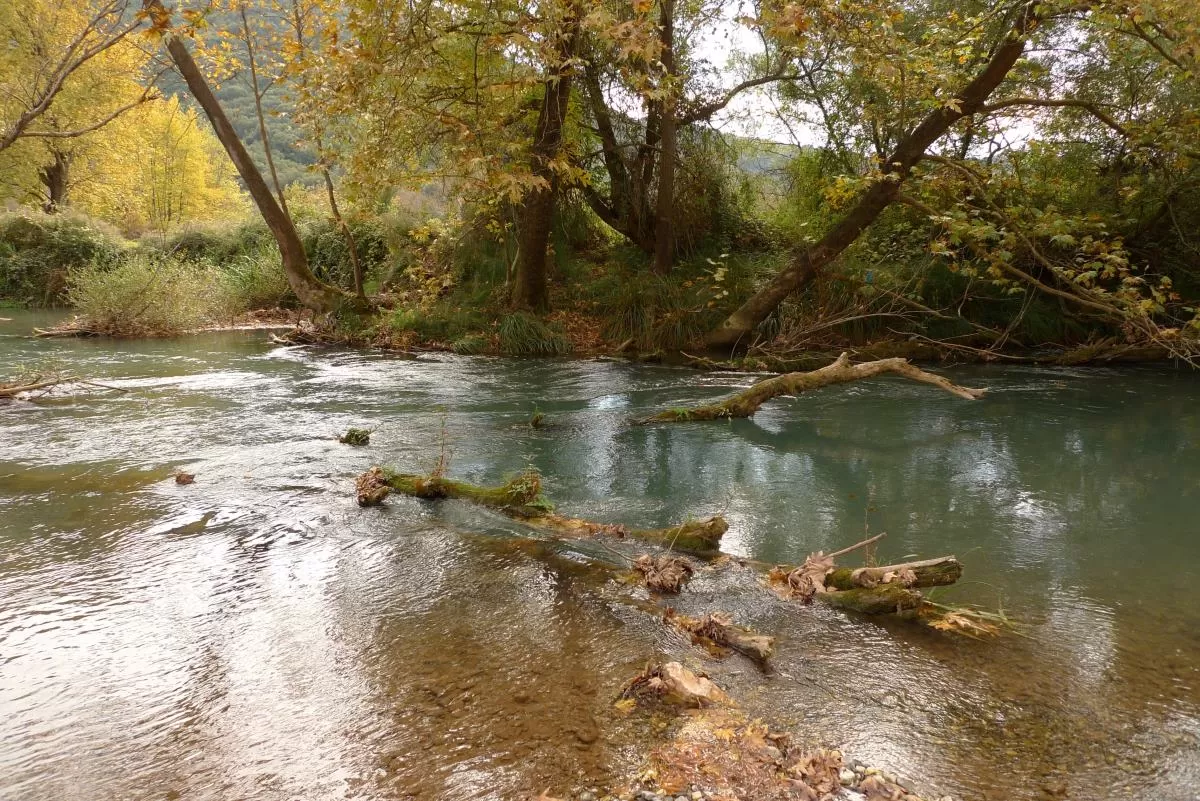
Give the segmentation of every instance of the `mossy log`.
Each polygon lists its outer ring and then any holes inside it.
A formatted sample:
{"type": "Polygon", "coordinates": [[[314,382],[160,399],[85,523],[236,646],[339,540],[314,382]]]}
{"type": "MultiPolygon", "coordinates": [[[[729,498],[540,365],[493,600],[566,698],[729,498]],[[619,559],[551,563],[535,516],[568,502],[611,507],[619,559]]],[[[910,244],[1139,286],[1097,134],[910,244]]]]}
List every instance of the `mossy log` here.
{"type": "Polygon", "coordinates": [[[392,490],[406,495],[427,499],[459,499],[498,509],[525,507],[539,502],[541,493],[541,479],[538,473],[531,470],[523,472],[501,486],[485,487],[436,475],[403,474],[381,468],[385,481],[392,490]]]}
{"type": "Polygon", "coordinates": [[[767,401],[780,396],[791,396],[822,387],[859,380],[891,372],[916,381],[930,384],[965,399],[976,400],[984,394],[985,390],[957,386],[944,377],[919,369],[900,356],[851,365],[848,354],[843,352],[831,365],[809,372],[795,372],[769,378],[716,403],[697,407],[666,410],[638,422],[642,423],[695,421],[751,417],[767,401]]]}
{"type": "Polygon", "coordinates": [[[870,615],[885,614],[897,614],[916,611],[922,607],[925,600],[919,591],[907,588],[897,583],[890,583],[871,588],[861,588],[819,593],[815,596],[818,600],[840,608],[870,615]]]}
{"type": "Polygon", "coordinates": [[[404,474],[377,467],[358,477],[358,504],[365,506],[380,504],[388,494],[380,490],[381,485],[392,491],[424,499],[461,499],[492,508],[527,525],[561,536],[578,537],[601,535],[641,540],[672,549],[707,554],[719,552],[721,538],[729,527],[724,517],[716,516],[703,520],[689,520],[677,525],[658,529],[642,529],[560,515],[553,511],[553,506],[541,493],[541,479],[536,471],[528,470],[499,487],[484,487],[435,475],[404,474]]]}
{"type": "Polygon", "coordinates": [[[914,587],[944,586],[953,584],[961,577],[963,570],[961,563],[953,555],[933,559],[878,567],[836,568],[825,576],[824,583],[829,589],[848,590],[873,587],[895,581],[903,586],[914,587]]]}

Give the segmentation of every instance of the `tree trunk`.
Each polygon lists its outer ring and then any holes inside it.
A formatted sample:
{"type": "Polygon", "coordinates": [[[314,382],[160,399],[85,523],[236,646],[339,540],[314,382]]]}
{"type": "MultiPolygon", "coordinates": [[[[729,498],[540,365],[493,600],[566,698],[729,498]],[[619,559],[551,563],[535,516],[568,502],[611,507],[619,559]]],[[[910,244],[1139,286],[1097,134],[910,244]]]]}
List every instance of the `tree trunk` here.
{"type": "Polygon", "coordinates": [[[708,346],[715,349],[747,348],[753,329],[762,322],[793,292],[811,282],[814,277],[857,239],[899,195],[900,186],[928,148],[961,119],[977,113],[1011,70],[1023,53],[1028,37],[1039,21],[1035,3],[1029,3],[1023,9],[1007,37],[995,50],[986,66],[956,97],[935,109],[902,141],[885,161],[880,178],[865,191],[853,209],[818,242],[798,252],[790,264],[711,332],[707,338],[708,346]]]}
{"type": "Polygon", "coordinates": [[[43,210],[48,214],[59,212],[66,207],[69,184],[70,157],[59,150],[55,149],[51,151],[55,162],[39,170],[39,178],[46,188],[46,201],[43,206],[43,210]]]}
{"type": "Polygon", "coordinates": [[[255,54],[252,35],[249,26],[246,11],[245,3],[241,3],[239,8],[242,21],[249,66],[251,75],[251,86],[254,98],[256,114],[265,158],[280,207],[285,215],[290,216],[283,190],[280,183],[272,152],[262,104],[262,93],[259,87],[255,54]]]}
{"type": "Polygon", "coordinates": [[[545,311],[549,309],[547,266],[547,253],[559,181],[550,163],[560,152],[570,95],[573,69],[570,64],[574,51],[579,28],[579,18],[573,10],[559,41],[559,63],[553,66],[544,86],[544,95],[535,131],[531,160],[531,173],[541,184],[528,192],[523,203],[518,260],[510,300],[513,308],[545,311]]]}
{"type": "Polygon", "coordinates": [[[674,0],[660,0],[660,24],[661,60],[664,70],[663,82],[667,88],[662,102],[659,128],[660,144],[659,169],[655,221],[655,255],[653,269],[657,274],[668,274],[672,268],[674,257],[674,184],[677,149],[677,113],[674,47],[674,0]]]}
{"type": "Polygon", "coordinates": [[[332,215],[346,243],[352,268],[355,296],[361,299],[365,299],[363,284],[363,273],[354,238],[348,224],[344,221],[337,203],[334,186],[329,169],[322,165],[321,170],[325,185],[332,215]]]}
{"type": "Polygon", "coordinates": [[[309,268],[305,251],[291,219],[278,204],[260,172],[249,155],[182,39],[171,33],[169,15],[160,0],[144,0],[144,7],[148,12],[156,29],[163,30],[169,55],[212,125],[217,136],[245,184],[260,213],[275,239],[280,251],[283,269],[291,287],[302,304],[318,312],[331,312],[339,309],[348,298],[343,292],[318,280],[309,268]]]}

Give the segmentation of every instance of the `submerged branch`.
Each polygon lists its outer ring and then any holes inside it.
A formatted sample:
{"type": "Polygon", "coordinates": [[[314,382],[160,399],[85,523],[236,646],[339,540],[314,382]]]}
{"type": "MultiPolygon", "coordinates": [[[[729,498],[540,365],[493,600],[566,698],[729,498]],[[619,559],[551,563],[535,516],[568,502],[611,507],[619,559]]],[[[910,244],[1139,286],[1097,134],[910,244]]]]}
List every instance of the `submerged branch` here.
{"type": "Polygon", "coordinates": [[[809,372],[795,372],[769,378],[716,403],[697,407],[667,410],[640,421],[640,423],[725,419],[750,417],[766,402],[776,397],[794,395],[822,387],[864,379],[890,372],[920,382],[930,384],[967,400],[976,400],[983,396],[985,390],[958,386],[942,376],[925,371],[913,365],[903,358],[889,358],[851,365],[847,353],[843,353],[831,365],[809,372]]]}

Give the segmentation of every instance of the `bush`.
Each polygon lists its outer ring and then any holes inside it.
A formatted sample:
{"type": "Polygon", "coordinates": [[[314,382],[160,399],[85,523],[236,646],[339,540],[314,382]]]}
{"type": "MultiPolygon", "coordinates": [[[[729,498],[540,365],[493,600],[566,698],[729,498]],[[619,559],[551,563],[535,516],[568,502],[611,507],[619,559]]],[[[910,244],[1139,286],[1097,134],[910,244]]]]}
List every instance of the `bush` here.
{"type": "Polygon", "coordinates": [[[67,212],[50,215],[34,211],[0,213],[0,296],[32,305],[59,305],[65,302],[68,270],[90,264],[105,265],[113,263],[121,254],[124,242],[114,228],[79,214],[67,212]]]}
{"type": "Polygon", "coordinates": [[[190,264],[175,258],[140,253],[131,255],[109,266],[92,263],[69,271],[67,297],[80,313],[88,330],[111,336],[172,336],[201,327],[225,316],[229,309],[229,296],[221,273],[213,266],[190,264]]]}
{"type": "Polygon", "coordinates": [[[426,309],[404,309],[394,312],[387,321],[387,325],[392,331],[399,332],[412,331],[425,340],[440,342],[452,342],[461,339],[486,327],[487,322],[481,314],[472,310],[439,306],[426,309]]]}
{"type": "Polygon", "coordinates": [[[501,319],[499,326],[499,346],[502,353],[512,356],[549,356],[566,355],[572,351],[572,345],[560,328],[555,325],[550,325],[529,314],[520,312],[508,315],[501,319]]]}
{"type": "Polygon", "coordinates": [[[253,220],[237,225],[195,225],[180,229],[164,240],[159,247],[166,254],[176,256],[185,261],[204,261],[219,265],[241,257],[258,255],[266,248],[275,248],[275,242],[269,230],[261,220],[253,220]]]}
{"type": "MultiPolygon", "coordinates": [[[[353,289],[353,266],[345,236],[334,220],[327,217],[307,220],[299,224],[299,232],[313,273],[322,280],[346,289],[353,289]]],[[[390,271],[391,256],[389,248],[391,233],[380,218],[351,219],[348,223],[364,278],[386,276],[390,271]]]]}
{"type": "Polygon", "coordinates": [[[296,300],[282,268],[278,251],[273,247],[261,250],[257,254],[240,256],[220,266],[221,279],[227,292],[229,311],[233,312],[294,306],[296,300]]]}

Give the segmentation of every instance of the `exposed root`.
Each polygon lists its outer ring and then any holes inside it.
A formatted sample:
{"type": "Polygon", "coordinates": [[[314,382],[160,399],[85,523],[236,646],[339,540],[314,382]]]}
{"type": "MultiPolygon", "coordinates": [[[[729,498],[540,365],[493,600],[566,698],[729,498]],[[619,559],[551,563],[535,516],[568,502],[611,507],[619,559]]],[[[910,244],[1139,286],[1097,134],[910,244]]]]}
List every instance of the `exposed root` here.
{"type": "Polygon", "coordinates": [[[673,609],[668,608],[663,616],[664,621],[691,635],[693,641],[704,646],[715,656],[722,657],[732,649],[760,663],[764,662],[773,654],[775,638],[757,633],[749,629],[734,625],[730,615],[720,612],[713,612],[701,618],[693,618],[676,613],[673,609]]]}
{"type": "Polygon", "coordinates": [[[666,594],[677,594],[694,574],[694,567],[685,559],[669,555],[653,556],[644,553],[633,562],[633,569],[641,575],[643,581],[647,588],[654,592],[666,594]]]}
{"type": "Polygon", "coordinates": [[[707,677],[690,671],[677,662],[670,662],[659,665],[648,665],[645,670],[626,683],[620,694],[621,698],[643,702],[651,700],[661,700],[673,704],[691,707],[730,703],[730,697],[707,677]]]}
{"type": "Polygon", "coordinates": [[[697,407],[667,410],[640,421],[641,423],[694,421],[751,417],[766,402],[776,397],[793,395],[826,386],[854,381],[887,373],[893,373],[917,381],[930,384],[965,399],[974,400],[983,396],[985,390],[958,386],[943,377],[920,369],[900,357],[881,359],[851,366],[847,352],[830,365],[810,372],[795,372],[769,378],[716,403],[697,407]]]}

